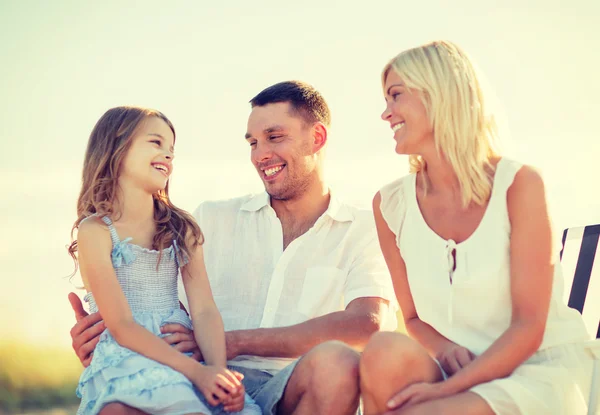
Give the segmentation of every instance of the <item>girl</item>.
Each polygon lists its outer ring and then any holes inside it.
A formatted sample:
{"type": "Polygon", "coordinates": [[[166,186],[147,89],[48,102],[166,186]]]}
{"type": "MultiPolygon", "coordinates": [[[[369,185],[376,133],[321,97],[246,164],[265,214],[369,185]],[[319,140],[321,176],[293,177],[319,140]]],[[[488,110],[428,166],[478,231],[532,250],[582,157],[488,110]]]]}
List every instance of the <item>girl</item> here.
{"type": "MultiPolygon", "coordinates": [[[[101,311],[106,329],[101,336],[90,365],[82,374],[77,391],[82,400],[78,414],[96,414],[104,408],[105,413],[124,406],[155,414],[210,414],[217,410],[240,411],[244,405],[245,396],[240,374],[226,369],[225,341],[222,320],[213,300],[203,260],[202,233],[190,215],[172,205],[168,196],[168,183],[173,167],[175,133],[172,123],[159,111],[134,107],[117,107],[106,112],[97,123],[89,139],[84,162],[82,187],[77,204],[78,218],[72,229],[78,229],[77,238],[68,249],[80,269],[91,311],[101,311]],[[193,329],[205,360],[204,365],[173,349],[158,337],[161,325],[168,322],[177,322],[193,329]],[[177,276],[180,269],[190,306],[191,321],[179,305],[177,293],[177,276]]],[[[261,413],[252,402],[248,401],[246,413],[261,413]]]]}
{"type": "Polygon", "coordinates": [[[537,171],[500,155],[496,147],[497,127],[472,63],[461,49],[449,42],[435,42],[400,53],[383,69],[382,82],[387,107],[381,116],[392,128],[397,153],[409,155],[411,174],[384,187],[375,196],[373,206],[381,247],[393,280],[409,337],[396,333],[375,334],[363,353],[360,376],[366,414],[390,413],[399,414],[585,414],[589,396],[592,362],[586,354],[584,342],[590,339],[580,315],[562,302],[562,276],[552,244],[551,229],[542,179],[537,171]]]}

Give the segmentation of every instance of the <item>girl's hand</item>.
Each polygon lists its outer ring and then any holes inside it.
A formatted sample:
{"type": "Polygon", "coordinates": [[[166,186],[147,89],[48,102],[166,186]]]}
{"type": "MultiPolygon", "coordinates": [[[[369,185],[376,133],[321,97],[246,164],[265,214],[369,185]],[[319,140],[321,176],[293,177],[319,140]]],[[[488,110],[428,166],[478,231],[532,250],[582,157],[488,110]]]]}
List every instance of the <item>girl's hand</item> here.
{"type": "MultiPolygon", "coordinates": [[[[230,393],[229,400],[223,402],[224,407],[223,407],[226,412],[237,412],[241,411],[244,407],[245,399],[245,388],[242,383],[239,388],[237,393],[231,394],[230,393]]],[[[232,371],[237,378],[241,381],[243,377],[239,372],[232,371]]]]}
{"type": "Polygon", "coordinates": [[[191,380],[202,393],[210,405],[216,406],[222,403],[226,403],[233,396],[237,396],[239,388],[243,389],[241,382],[235,374],[229,370],[223,367],[200,365],[199,369],[191,380]]]}
{"type": "Polygon", "coordinates": [[[453,375],[472,362],[476,357],[470,350],[458,345],[454,344],[436,355],[436,358],[448,376],[452,376],[453,375]]]}
{"type": "Polygon", "coordinates": [[[416,404],[432,400],[442,398],[451,395],[442,388],[443,382],[431,383],[423,382],[421,383],[417,383],[410,385],[394,396],[388,401],[387,406],[390,410],[393,410],[399,408],[405,409],[416,404]]]}

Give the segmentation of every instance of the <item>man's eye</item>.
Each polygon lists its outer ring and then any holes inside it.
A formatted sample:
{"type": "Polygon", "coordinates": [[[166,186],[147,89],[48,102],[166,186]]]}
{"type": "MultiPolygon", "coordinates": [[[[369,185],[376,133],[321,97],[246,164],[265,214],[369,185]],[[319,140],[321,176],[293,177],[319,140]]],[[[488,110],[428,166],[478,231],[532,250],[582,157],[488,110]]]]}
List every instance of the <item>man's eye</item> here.
{"type": "Polygon", "coordinates": [[[273,136],[269,136],[270,141],[271,140],[273,140],[283,137],[280,135],[271,135],[273,136]]]}
{"type": "Polygon", "coordinates": [[[249,142],[250,146],[252,147],[256,145],[256,142],[249,142]]]}

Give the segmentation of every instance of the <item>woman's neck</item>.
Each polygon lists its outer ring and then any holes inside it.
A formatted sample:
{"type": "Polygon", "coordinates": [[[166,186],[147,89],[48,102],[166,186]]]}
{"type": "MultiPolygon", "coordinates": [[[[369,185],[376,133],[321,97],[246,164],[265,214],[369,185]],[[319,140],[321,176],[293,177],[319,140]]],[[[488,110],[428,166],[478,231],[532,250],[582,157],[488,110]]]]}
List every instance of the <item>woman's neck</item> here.
{"type": "Polygon", "coordinates": [[[460,197],[461,191],[460,183],[454,170],[449,162],[436,154],[435,156],[425,159],[426,163],[426,172],[428,192],[452,194],[460,197]]]}

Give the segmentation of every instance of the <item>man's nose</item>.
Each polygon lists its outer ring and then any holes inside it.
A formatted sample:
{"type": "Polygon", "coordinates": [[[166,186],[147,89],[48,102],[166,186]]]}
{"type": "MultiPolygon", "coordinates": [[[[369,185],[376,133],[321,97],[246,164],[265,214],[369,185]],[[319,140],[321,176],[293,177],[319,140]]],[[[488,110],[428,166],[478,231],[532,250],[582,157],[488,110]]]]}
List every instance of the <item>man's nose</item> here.
{"type": "Polygon", "coordinates": [[[272,156],[272,151],[268,145],[263,145],[261,146],[257,143],[256,147],[253,152],[252,156],[257,163],[263,162],[269,160],[272,156]]]}

